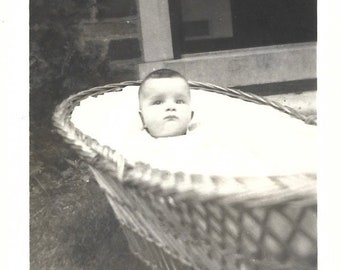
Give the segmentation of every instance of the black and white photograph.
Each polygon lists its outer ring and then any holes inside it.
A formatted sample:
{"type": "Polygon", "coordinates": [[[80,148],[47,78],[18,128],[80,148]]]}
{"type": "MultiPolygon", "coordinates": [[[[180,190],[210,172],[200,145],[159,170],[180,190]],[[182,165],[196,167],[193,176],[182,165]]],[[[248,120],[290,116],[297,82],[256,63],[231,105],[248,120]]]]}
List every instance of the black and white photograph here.
{"type": "MultiPolygon", "coordinates": [[[[316,0],[31,0],[13,15],[4,12],[0,19],[3,26],[11,25],[20,17],[25,18],[23,34],[19,35],[16,28],[3,28],[6,35],[3,44],[10,47],[16,57],[26,61],[21,65],[4,52],[2,74],[14,81],[3,87],[4,92],[10,92],[3,114],[12,116],[15,120],[7,120],[6,137],[3,141],[7,159],[15,163],[14,168],[4,163],[4,170],[9,181],[20,173],[26,174],[4,191],[1,204],[7,220],[14,216],[13,225],[4,222],[4,250],[26,255],[22,269],[87,270],[284,270],[310,270],[323,269],[319,254],[328,256],[328,264],[336,260],[336,254],[327,239],[332,238],[331,229],[337,228],[338,221],[328,222],[319,216],[336,216],[336,189],[329,192],[319,185],[326,177],[329,182],[336,163],[327,149],[337,149],[330,141],[338,134],[324,131],[335,122],[331,104],[338,102],[335,97],[325,108],[319,105],[325,100],[323,74],[333,75],[333,66],[325,63],[325,47],[336,48],[336,43],[326,43],[320,30],[320,14],[331,9],[322,6],[316,0]],[[7,208],[22,200],[24,215],[7,208]],[[27,244],[21,244],[19,226],[26,228],[27,244]],[[27,41],[25,49],[19,51],[20,38],[27,41]],[[326,161],[325,169],[320,174],[320,161],[326,161]],[[19,91],[20,82],[28,86],[19,91]],[[324,116],[331,111],[333,118],[324,116]],[[5,72],[16,72],[11,77],[5,72]],[[23,132],[14,130],[23,126],[23,132]],[[26,167],[19,167],[22,160],[26,167]]],[[[4,256],[5,269],[12,269],[14,259],[4,256]]],[[[333,65],[337,58],[331,54],[333,65]]],[[[327,22],[337,22],[328,17],[327,22]]]]}

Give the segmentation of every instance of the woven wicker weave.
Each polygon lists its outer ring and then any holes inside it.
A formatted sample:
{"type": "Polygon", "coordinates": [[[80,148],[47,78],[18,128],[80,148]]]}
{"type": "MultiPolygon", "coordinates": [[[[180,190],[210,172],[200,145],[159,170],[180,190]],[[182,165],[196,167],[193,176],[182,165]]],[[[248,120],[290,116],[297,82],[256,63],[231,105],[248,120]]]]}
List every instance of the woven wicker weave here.
{"type": "MultiPolygon", "coordinates": [[[[70,121],[73,110],[82,100],[109,92],[120,91],[126,86],[139,86],[140,81],[111,84],[86,90],[70,97],[58,106],[53,117],[54,124],[58,131],[89,165],[99,185],[104,191],[113,209],[123,228],[132,252],[154,269],[316,269],[317,238],[316,233],[316,174],[287,175],[262,177],[262,179],[192,175],[181,173],[174,174],[153,168],[141,162],[132,166],[121,156],[111,148],[101,145],[94,139],[84,134],[70,121]],[[253,186],[254,180],[261,181],[261,185],[253,186]]],[[[214,85],[196,82],[190,82],[191,89],[199,89],[273,107],[303,121],[308,124],[316,124],[315,116],[307,117],[288,107],[255,95],[232,89],[225,89],[214,85]]]]}

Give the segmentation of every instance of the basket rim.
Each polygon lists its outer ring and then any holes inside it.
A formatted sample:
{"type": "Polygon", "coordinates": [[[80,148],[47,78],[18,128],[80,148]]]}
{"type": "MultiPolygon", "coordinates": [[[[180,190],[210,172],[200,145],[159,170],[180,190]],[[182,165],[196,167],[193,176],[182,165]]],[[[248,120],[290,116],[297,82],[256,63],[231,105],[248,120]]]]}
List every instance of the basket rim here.
{"type": "MultiPolygon", "coordinates": [[[[82,91],[67,98],[56,107],[52,120],[57,131],[64,139],[68,143],[93,164],[101,163],[99,167],[109,168],[120,181],[127,185],[144,189],[159,196],[172,196],[178,200],[197,200],[202,201],[221,200],[236,203],[243,203],[249,205],[255,205],[279,203],[283,201],[291,201],[302,200],[310,202],[316,200],[316,174],[304,173],[292,175],[276,175],[264,177],[238,177],[208,176],[193,174],[187,174],[182,172],[170,173],[164,170],[160,170],[142,162],[133,165],[116,151],[108,146],[99,144],[97,140],[85,134],[71,123],[71,115],[76,106],[79,106],[81,101],[89,97],[94,97],[110,92],[120,92],[127,86],[140,86],[141,80],[108,84],[103,86],[99,86],[82,91]],[[262,184],[255,190],[249,184],[256,179],[261,178],[262,184]],[[234,189],[221,189],[221,184],[232,185],[234,189]]],[[[226,95],[233,98],[237,98],[247,102],[270,106],[295,118],[302,120],[307,124],[316,125],[316,116],[307,116],[287,106],[258,95],[231,88],[225,88],[208,83],[189,81],[190,88],[226,95]]]]}

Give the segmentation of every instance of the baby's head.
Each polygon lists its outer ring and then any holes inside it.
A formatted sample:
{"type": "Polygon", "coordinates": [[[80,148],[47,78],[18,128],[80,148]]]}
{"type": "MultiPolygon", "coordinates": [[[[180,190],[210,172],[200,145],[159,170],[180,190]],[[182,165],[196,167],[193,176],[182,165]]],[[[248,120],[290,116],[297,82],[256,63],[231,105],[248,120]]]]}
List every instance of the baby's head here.
{"type": "Polygon", "coordinates": [[[185,78],[178,72],[168,69],[160,69],[149,74],[142,82],[139,89],[139,111],[144,127],[152,137],[166,137],[177,136],[186,134],[190,122],[193,116],[193,113],[191,109],[191,101],[189,84],[185,78]]]}

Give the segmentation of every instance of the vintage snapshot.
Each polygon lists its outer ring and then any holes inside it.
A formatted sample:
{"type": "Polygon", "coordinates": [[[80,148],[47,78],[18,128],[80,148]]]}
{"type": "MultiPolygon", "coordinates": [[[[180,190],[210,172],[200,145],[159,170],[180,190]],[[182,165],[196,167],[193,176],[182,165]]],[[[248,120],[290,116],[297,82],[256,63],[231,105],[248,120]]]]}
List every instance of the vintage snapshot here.
{"type": "Polygon", "coordinates": [[[155,269],[166,270],[316,270],[318,266],[317,201],[317,140],[318,122],[316,101],[317,89],[317,0],[72,0],[64,1],[30,0],[30,35],[30,174],[30,269],[59,269],[82,270],[122,269],[139,270],[155,269]]]}

